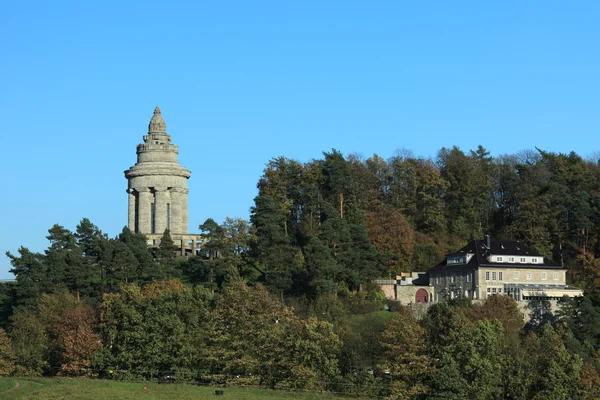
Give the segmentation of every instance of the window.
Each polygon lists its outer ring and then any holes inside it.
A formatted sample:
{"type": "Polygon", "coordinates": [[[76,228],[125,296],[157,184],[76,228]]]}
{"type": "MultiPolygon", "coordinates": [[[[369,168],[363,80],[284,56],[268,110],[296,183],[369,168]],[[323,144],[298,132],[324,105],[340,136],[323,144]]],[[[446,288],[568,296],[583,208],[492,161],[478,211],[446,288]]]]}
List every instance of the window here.
{"type": "Polygon", "coordinates": [[[495,281],[496,279],[497,274],[496,272],[492,272],[492,280],[495,281]]]}
{"type": "Polygon", "coordinates": [[[471,275],[470,273],[466,275],[466,282],[471,282],[471,275]]]}
{"type": "Polygon", "coordinates": [[[513,272],[513,278],[514,280],[518,280],[519,278],[519,273],[520,272],[517,271],[513,272]]]}
{"type": "Polygon", "coordinates": [[[171,203],[167,203],[167,229],[171,230],[171,203]]]}
{"type": "Polygon", "coordinates": [[[496,290],[496,288],[492,288],[492,293],[496,293],[497,288],[496,290]]]}
{"type": "Polygon", "coordinates": [[[533,263],[537,263],[537,258],[532,258],[531,261],[533,263]]]}
{"type": "Polygon", "coordinates": [[[503,258],[501,257],[496,257],[496,261],[498,262],[502,262],[503,260],[503,258]]]}
{"type": "Polygon", "coordinates": [[[487,289],[487,293],[491,293],[491,288],[488,287],[487,289]]]}
{"type": "Polygon", "coordinates": [[[486,281],[489,281],[490,279],[490,272],[488,271],[485,272],[485,277],[486,281]]]}
{"type": "Polygon", "coordinates": [[[541,274],[541,278],[542,280],[546,280],[547,278],[547,274],[546,272],[542,272],[541,274]]]}
{"type": "Polygon", "coordinates": [[[559,275],[558,272],[554,272],[553,274],[553,278],[554,280],[558,280],[559,279],[559,275]]]}
{"type": "Polygon", "coordinates": [[[520,262],[524,263],[525,261],[526,263],[526,258],[522,257],[520,258],[520,262]]]}
{"type": "Polygon", "coordinates": [[[151,203],[151,216],[150,214],[151,220],[151,233],[154,234],[156,233],[156,214],[155,203],[151,203]]]}
{"type": "Polygon", "coordinates": [[[498,293],[502,293],[502,288],[498,288],[498,293]]]}
{"type": "Polygon", "coordinates": [[[503,281],[503,272],[501,272],[497,273],[499,274],[499,280],[502,281],[503,281]]]}
{"type": "Polygon", "coordinates": [[[453,283],[455,282],[455,278],[454,274],[451,274],[450,278],[450,282],[453,283]]]}
{"type": "Polygon", "coordinates": [[[509,262],[514,262],[515,258],[514,260],[514,257],[509,257],[509,262]]]}
{"type": "Polygon", "coordinates": [[[527,280],[531,280],[532,279],[532,275],[531,272],[527,272],[529,273],[526,273],[526,278],[527,280]]]}

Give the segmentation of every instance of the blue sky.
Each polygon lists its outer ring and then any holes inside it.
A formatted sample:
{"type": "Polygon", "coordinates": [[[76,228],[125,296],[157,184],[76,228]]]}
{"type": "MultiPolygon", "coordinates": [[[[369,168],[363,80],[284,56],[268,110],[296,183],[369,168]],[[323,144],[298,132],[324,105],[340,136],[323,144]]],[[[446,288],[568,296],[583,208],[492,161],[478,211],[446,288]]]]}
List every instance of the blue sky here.
{"type": "MultiPolygon", "coordinates": [[[[3,151],[0,163],[4,176],[0,200],[0,240],[3,250],[16,251],[20,245],[42,252],[47,246],[47,229],[57,222],[73,230],[80,219],[86,216],[112,237],[127,223],[127,200],[124,170],[135,163],[135,145],[141,141],[155,105],[160,105],[170,133],[180,148],[180,162],[193,172],[190,181],[190,229],[195,228],[210,216],[220,222],[227,216],[247,218],[256,192],[256,184],[268,159],[282,155],[305,162],[335,148],[345,153],[391,157],[397,149],[408,148],[418,155],[432,158],[441,147],[456,145],[466,151],[481,144],[495,155],[539,147],[545,150],[590,155],[600,149],[600,67],[599,36],[600,2],[543,1],[472,2],[332,1],[60,1],[5,1],[2,10],[0,66],[0,115],[3,151]]],[[[10,278],[8,258],[0,255],[0,279],[10,278]]]]}

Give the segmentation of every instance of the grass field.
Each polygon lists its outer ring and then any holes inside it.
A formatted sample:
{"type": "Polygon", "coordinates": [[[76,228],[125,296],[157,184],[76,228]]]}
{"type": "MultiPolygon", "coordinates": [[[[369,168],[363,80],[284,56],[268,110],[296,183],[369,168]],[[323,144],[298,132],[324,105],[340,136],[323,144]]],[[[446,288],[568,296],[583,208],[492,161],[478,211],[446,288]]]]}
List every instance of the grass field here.
{"type": "Polygon", "coordinates": [[[341,399],[332,395],[313,393],[299,393],[253,389],[242,389],[203,387],[190,385],[145,383],[130,383],[102,380],[93,380],[58,378],[8,378],[0,377],[0,400],[20,400],[24,399],[39,400],[130,400],[145,399],[168,400],[173,399],[190,400],[195,399],[252,400],[265,399],[269,400],[282,399],[298,400],[341,399]],[[224,390],[224,396],[215,396],[215,390],[224,390]]]}

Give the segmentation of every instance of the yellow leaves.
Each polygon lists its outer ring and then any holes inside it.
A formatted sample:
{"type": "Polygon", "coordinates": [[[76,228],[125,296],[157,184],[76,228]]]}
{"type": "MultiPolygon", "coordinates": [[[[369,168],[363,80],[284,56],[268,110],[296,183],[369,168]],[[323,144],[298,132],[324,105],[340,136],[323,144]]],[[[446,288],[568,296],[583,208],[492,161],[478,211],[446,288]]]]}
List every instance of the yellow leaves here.
{"type": "Polygon", "coordinates": [[[161,294],[182,293],[185,289],[185,285],[179,281],[171,280],[167,280],[165,281],[155,281],[145,286],[142,290],[142,295],[147,296],[156,297],[161,294]]]}
{"type": "Polygon", "coordinates": [[[12,374],[15,368],[14,361],[14,355],[12,351],[12,345],[10,339],[4,330],[0,328],[0,376],[8,376],[12,374]]]}

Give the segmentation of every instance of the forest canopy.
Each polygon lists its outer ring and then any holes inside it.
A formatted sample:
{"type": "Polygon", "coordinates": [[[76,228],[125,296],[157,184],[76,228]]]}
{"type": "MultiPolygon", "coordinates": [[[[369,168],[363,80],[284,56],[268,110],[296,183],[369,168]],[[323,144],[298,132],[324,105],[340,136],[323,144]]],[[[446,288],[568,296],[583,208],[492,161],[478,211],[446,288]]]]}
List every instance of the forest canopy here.
{"type": "Polygon", "coordinates": [[[48,375],[153,380],[248,385],[272,388],[314,390],[395,398],[523,398],[598,399],[600,352],[600,165],[574,154],[558,154],[538,150],[494,157],[481,146],[466,153],[457,147],[441,149],[433,160],[402,152],[386,160],[376,155],[366,159],[332,150],[319,159],[302,162],[281,157],[270,160],[257,184],[258,192],[248,219],[228,218],[219,223],[210,217],[199,225],[203,242],[196,256],[179,259],[168,229],[157,248],[149,248],[145,237],[126,228],[112,239],[85,217],[73,232],[57,223],[48,230],[48,249],[38,253],[21,246],[16,255],[8,252],[16,282],[0,283],[0,375],[48,375]],[[468,241],[488,234],[497,239],[518,239],[567,268],[569,281],[585,289],[585,297],[561,300],[561,311],[551,318],[526,324],[515,300],[496,295],[474,305],[466,298],[433,305],[419,318],[407,307],[387,299],[373,281],[408,271],[426,271],[468,241]]]}

